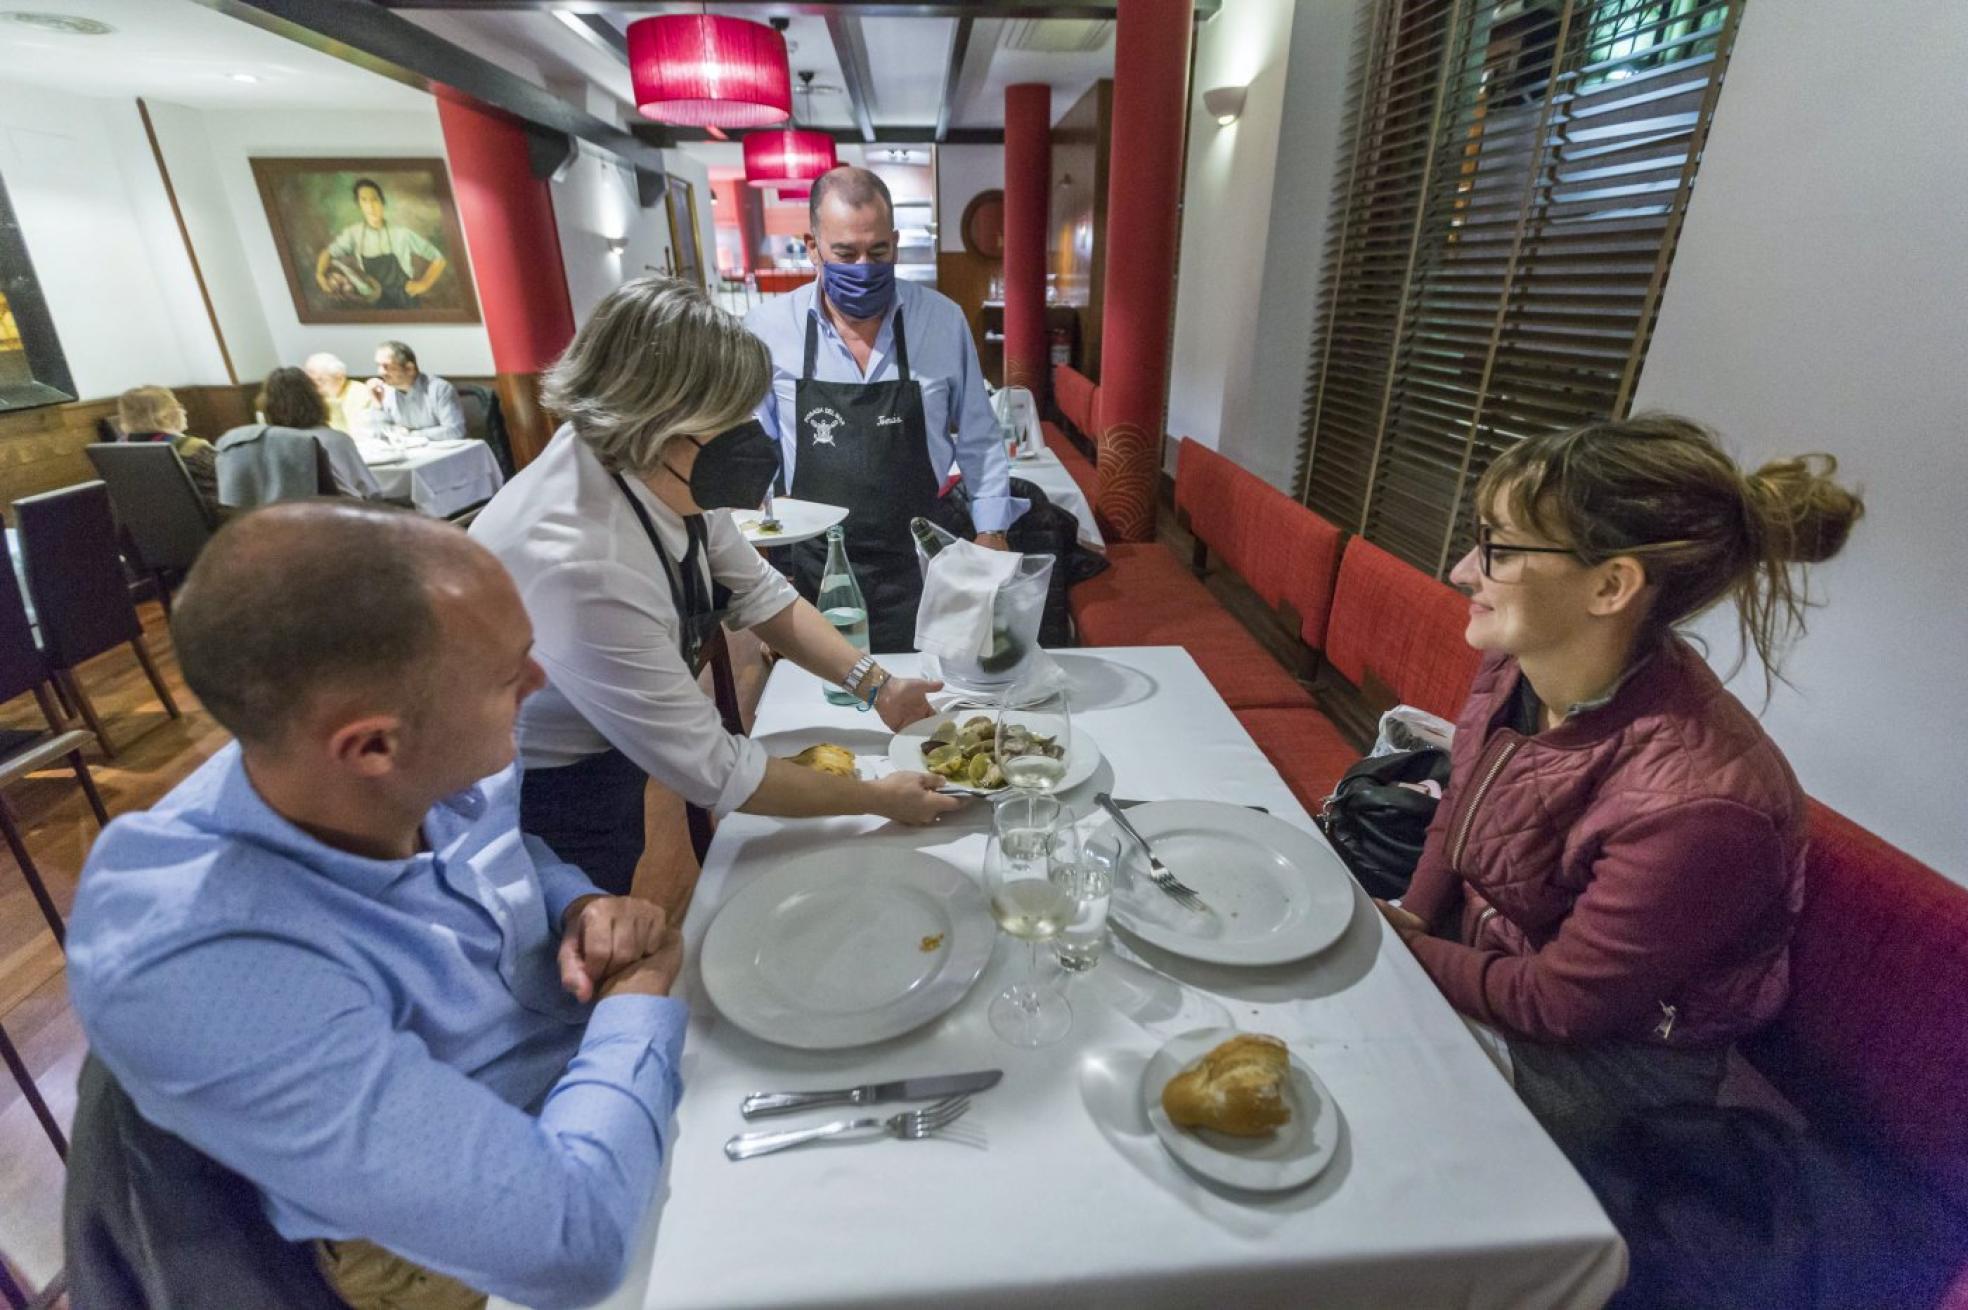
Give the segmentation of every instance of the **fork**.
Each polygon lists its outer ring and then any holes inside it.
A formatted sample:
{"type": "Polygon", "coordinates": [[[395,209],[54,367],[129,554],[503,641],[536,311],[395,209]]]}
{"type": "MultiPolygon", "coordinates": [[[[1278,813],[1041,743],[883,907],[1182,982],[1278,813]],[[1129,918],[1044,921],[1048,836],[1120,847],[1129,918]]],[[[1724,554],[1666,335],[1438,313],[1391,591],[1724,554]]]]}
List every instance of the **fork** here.
{"type": "Polygon", "coordinates": [[[903,1140],[921,1140],[944,1132],[968,1111],[970,1100],[969,1096],[956,1096],[916,1110],[899,1113],[886,1119],[874,1117],[839,1120],[809,1128],[745,1133],[733,1136],[723,1147],[727,1158],[736,1162],[818,1140],[836,1138],[857,1139],[884,1135],[903,1140]]]}
{"type": "Polygon", "coordinates": [[[1158,889],[1186,908],[1199,913],[1214,913],[1211,907],[1190,887],[1176,878],[1163,862],[1157,857],[1147,841],[1134,827],[1108,793],[1102,792],[1095,795],[1095,803],[1110,814],[1117,826],[1140,846],[1147,858],[1150,869],[1150,879],[1158,889]]]}

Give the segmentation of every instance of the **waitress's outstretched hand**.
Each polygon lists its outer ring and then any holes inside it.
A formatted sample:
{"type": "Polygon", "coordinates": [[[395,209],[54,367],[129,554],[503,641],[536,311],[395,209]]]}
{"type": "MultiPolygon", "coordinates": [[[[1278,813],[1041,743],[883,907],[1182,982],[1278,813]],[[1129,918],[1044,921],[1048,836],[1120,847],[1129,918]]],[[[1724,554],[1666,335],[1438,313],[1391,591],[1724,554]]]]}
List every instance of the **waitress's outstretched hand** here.
{"type": "Polygon", "coordinates": [[[928,697],[943,688],[943,682],[929,680],[895,677],[882,686],[874,707],[890,731],[897,732],[912,723],[928,717],[935,712],[928,697]]]}
{"type": "Polygon", "coordinates": [[[914,825],[925,825],[933,822],[963,803],[959,797],[943,793],[940,789],[946,781],[933,774],[898,771],[867,785],[876,795],[870,812],[897,822],[914,825]]]}

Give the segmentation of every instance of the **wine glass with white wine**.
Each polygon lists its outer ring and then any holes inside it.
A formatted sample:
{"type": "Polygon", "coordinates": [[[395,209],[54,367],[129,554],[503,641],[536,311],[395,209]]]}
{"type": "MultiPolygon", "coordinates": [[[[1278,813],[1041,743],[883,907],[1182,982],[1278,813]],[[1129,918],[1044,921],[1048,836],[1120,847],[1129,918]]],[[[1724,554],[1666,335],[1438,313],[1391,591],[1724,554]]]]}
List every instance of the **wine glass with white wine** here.
{"type": "Polygon", "coordinates": [[[1039,985],[1039,943],[1052,940],[1069,925],[1075,911],[1075,899],[1051,878],[1052,848],[1063,819],[1058,800],[1035,792],[1009,793],[996,804],[985,866],[986,882],[993,916],[1006,933],[1028,943],[1029,959],[1025,980],[1010,984],[993,999],[989,1012],[992,1029],[1007,1043],[1024,1047],[1044,1046],[1063,1038],[1072,1027],[1072,1008],[1063,995],[1039,985]]]}
{"type": "Polygon", "coordinates": [[[1068,694],[1063,688],[1006,701],[998,710],[995,732],[995,759],[1009,786],[1028,792],[1048,793],[1056,789],[1066,774],[1071,748],[1071,718],[1068,694]]]}

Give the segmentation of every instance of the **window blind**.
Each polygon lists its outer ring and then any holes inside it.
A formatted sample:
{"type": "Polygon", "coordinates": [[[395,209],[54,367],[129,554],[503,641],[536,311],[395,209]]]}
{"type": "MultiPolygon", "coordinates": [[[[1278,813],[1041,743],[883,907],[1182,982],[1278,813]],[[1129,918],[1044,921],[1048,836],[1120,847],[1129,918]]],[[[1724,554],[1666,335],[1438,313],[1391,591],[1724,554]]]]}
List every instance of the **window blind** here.
{"type": "Polygon", "coordinates": [[[1744,0],[1371,0],[1357,33],[1342,155],[1320,289],[1320,323],[1308,369],[1299,469],[1301,499],[1325,516],[1440,577],[1471,543],[1470,489],[1496,453],[1527,435],[1628,412],[1744,0]]]}

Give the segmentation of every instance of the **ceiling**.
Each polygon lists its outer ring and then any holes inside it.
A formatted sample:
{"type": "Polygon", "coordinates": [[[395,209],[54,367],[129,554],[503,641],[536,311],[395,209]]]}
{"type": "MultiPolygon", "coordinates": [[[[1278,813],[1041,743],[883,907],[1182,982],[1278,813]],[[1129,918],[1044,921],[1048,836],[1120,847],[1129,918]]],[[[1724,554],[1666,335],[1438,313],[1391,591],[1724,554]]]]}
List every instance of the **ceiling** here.
{"type": "Polygon", "coordinates": [[[9,82],[88,96],[142,97],[209,109],[242,109],[254,107],[405,109],[429,106],[429,95],[228,17],[188,0],[0,0],[0,11],[51,14],[95,20],[113,29],[107,35],[63,35],[0,17],[0,68],[9,82]]]}

